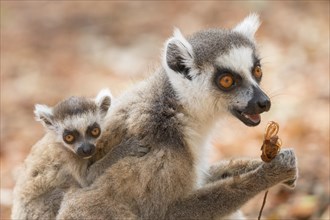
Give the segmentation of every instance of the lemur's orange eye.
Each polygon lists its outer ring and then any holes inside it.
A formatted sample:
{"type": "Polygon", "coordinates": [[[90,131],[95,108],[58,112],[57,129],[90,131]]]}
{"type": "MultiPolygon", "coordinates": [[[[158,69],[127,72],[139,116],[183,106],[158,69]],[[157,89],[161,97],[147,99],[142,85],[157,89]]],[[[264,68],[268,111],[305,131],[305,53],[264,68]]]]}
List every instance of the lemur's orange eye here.
{"type": "Polygon", "coordinates": [[[253,71],[253,75],[259,80],[261,79],[263,72],[262,74],[262,70],[260,66],[256,66],[253,71]]]}
{"type": "Polygon", "coordinates": [[[223,76],[219,79],[219,85],[224,89],[229,89],[233,86],[234,82],[234,80],[232,76],[228,74],[227,74],[223,76]]]}
{"type": "Polygon", "coordinates": [[[97,137],[100,133],[100,129],[97,127],[96,127],[92,129],[91,132],[92,136],[97,137]]]}
{"type": "Polygon", "coordinates": [[[72,135],[70,134],[66,134],[68,135],[65,135],[64,139],[66,143],[73,143],[75,139],[76,138],[72,135]]]}

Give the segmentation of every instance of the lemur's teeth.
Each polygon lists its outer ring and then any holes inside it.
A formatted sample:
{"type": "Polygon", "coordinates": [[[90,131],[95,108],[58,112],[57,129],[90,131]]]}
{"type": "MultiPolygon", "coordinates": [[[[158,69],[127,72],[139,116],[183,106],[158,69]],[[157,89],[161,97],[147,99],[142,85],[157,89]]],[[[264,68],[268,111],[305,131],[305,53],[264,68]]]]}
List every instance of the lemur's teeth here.
{"type": "Polygon", "coordinates": [[[260,120],[260,115],[258,114],[253,114],[249,115],[244,113],[241,113],[244,117],[254,122],[259,122],[260,120]]]}

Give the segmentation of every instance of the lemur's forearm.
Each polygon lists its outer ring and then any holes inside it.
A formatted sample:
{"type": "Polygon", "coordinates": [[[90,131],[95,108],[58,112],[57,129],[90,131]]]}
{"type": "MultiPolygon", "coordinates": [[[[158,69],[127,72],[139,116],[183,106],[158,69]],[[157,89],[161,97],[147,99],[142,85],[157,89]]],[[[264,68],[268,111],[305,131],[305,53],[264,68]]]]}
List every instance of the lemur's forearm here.
{"type": "Polygon", "coordinates": [[[214,165],[210,168],[207,176],[205,180],[206,183],[214,182],[223,179],[247,173],[256,169],[263,163],[261,160],[255,159],[247,159],[243,158],[245,159],[234,159],[222,162],[214,165]]]}
{"type": "MultiPolygon", "coordinates": [[[[207,176],[205,180],[205,183],[209,183],[228,178],[241,175],[255,170],[263,164],[266,163],[258,159],[252,159],[243,158],[239,159],[234,159],[222,162],[214,165],[210,168],[207,176]]],[[[293,179],[285,182],[283,184],[290,188],[294,188],[296,183],[296,178],[293,179]]]]}
{"type": "Polygon", "coordinates": [[[247,201],[262,191],[273,185],[272,183],[263,178],[261,170],[257,170],[236,178],[234,177],[208,184],[204,187],[196,191],[187,197],[175,203],[169,210],[168,219],[187,219],[188,215],[192,219],[211,219],[217,216],[218,217],[226,216],[238,209],[247,201]]]}
{"type": "Polygon", "coordinates": [[[168,219],[211,219],[215,217],[225,217],[241,207],[246,202],[260,192],[279,183],[286,181],[295,177],[297,172],[297,166],[293,150],[283,150],[271,163],[264,163],[254,170],[240,176],[236,176],[222,180],[207,184],[202,188],[197,190],[186,197],[178,201],[171,205],[168,211],[168,219]]]}

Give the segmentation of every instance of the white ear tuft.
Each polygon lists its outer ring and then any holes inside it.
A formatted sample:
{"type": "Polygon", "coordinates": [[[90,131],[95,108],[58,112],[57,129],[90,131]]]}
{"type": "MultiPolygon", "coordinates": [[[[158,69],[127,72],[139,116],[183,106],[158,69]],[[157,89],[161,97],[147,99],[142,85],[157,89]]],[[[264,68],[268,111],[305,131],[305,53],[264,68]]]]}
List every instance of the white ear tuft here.
{"type": "Polygon", "coordinates": [[[109,108],[110,108],[112,97],[112,95],[109,89],[105,88],[107,89],[102,89],[98,94],[95,99],[97,106],[99,106],[101,112],[100,112],[102,117],[104,117],[107,113],[109,108]]]}
{"type": "Polygon", "coordinates": [[[232,30],[242,34],[249,38],[250,40],[254,41],[254,36],[259,27],[261,23],[259,19],[259,15],[255,13],[253,13],[248,16],[232,30]]]}
{"type": "Polygon", "coordinates": [[[191,45],[182,34],[180,30],[179,29],[175,27],[173,33],[173,38],[175,38],[182,43],[185,48],[189,50],[188,51],[191,55],[193,54],[193,50],[191,45]]]}
{"type": "Polygon", "coordinates": [[[186,78],[190,80],[192,79],[192,76],[190,75],[190,71],[193,66],[194,56],[193,50],[191,45],[181,33],[179,29],[175,28],[174,32],[172,37],[166,41],[165,46],[163,60],[163,65],[166,71],[172,71],[181,74],[186,78]]]}
{"type": "Polygon", "coordinates": [[[42,123],[44,127],[51,129],[53,126],[52,116],[53,116],[52,108],[51,108],[46,105],[44,105],[36,104],[35,106],[34,115],[35,113],[35,118],[36,120],[41,122],[42,123]]]}
{"type": "Polygon", "coordinates": [[[110,90],[107,88],[105,88],[101,90],[97,95],[95,99],[96,102],[99,103],[100,103],[105,96],[107,96],[111,99],[112,99],[112,95],[110,90]]]}

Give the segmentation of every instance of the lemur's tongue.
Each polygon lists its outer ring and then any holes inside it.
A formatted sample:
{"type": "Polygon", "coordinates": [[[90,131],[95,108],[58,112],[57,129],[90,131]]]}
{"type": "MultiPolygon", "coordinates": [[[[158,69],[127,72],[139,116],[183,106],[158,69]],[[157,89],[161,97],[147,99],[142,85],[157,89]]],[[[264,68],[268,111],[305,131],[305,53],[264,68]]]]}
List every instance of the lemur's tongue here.
{"type": "Polygon", "coordinates": [[[243,114],[244,116],[250,120],[255,123],[259,122],[261,120],[260,115],[261,114],[253,114],[249,115],[247,114],[243,114]]]}

